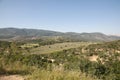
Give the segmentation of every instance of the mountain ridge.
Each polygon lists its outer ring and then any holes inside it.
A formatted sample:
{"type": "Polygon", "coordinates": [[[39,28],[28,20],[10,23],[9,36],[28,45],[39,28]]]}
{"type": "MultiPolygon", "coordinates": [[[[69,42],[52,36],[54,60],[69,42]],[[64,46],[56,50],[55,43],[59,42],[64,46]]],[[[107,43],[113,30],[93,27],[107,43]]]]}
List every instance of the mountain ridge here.
{"type": "Polygon", "coordinates": [[[0,40],[4,40],[6,39],[11,40],[9,39],[13,40],[11,39],[19,40],[21,37],[21,39],[28,38],[32,38],[34,37],[39,38],[45,36],[50,36],[48,37],[53,36],[60,36],[64,38],[68,38],[74,40],[89,41],[107,41],[120,40],[120,37],[118,36],[108,35],[98,32],[89,33],[85,32],[83,33],[69,32],[61,32],[48,30],[38,29],[33,29],[19,28],[0,28],[0,40]]]}

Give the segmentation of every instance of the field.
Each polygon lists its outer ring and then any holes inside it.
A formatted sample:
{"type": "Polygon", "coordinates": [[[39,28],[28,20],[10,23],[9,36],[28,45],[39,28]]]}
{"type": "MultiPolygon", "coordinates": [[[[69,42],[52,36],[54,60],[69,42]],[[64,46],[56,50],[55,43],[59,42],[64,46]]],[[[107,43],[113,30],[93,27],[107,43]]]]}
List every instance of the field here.
{"type": "Polygon", "coordinates": [[[81,47],[82,46],[86,46],[93,43],[88,42],[67,42],[65,43],[57,43],[52,45],[48,45],[42,46],[35,48],[31,49],[30,52],[32,54],[46,54],[55,52],[60,51],[67,49],[81,47]]]}

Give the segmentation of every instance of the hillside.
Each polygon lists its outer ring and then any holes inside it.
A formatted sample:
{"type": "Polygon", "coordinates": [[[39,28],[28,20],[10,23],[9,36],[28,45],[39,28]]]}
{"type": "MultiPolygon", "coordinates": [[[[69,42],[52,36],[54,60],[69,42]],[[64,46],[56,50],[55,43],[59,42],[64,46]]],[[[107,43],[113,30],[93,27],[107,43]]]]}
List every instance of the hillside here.
{"type": "Polygon", "coordinates": [[[110,36],[100,33],[95,32],[97,33],[79,33],[69,32],[65,33],[53,31],[46,30],[32,29],[26,29],[10,28],[0,28],[0,39],[3,40],[26,40],[30,39],[28,40],[34,39],[38,39],[44,37],[55,37],[59,36],[63,38],[64,39],[69,39],[73,41],[108,41],[119,40],[120,38],[120,37],[114,36],[110,36]]]}
{"type": "MultiPolygon", "coordinates": [[[[32,44],[25,43],[11,42],[0,41],[0,75],[24,75],[23,78],[24,76],[26,80],[119,80],[120,78],[120,40],[116,41],[99,43],[93,43],[89,44],[88,42],[80,42],[58,43],[40,46],[36,47],[37,44],[30,43],[32,44]],[[34,55],[34,51],[35,49],[36,53],[34,55]],[[44,51],[49,51],[48,53],[44,52],[44,51]],[[56,52],[57,48],[59,50],[56,52]],[[33,46],[34,47],[29,47],[29,46],[33,46]],[[43,54],[41,54],[42,52],[43,51],[43,54]],[[52,49],[52,53],[51,51],[52,49]]],[[[4,78],[2,77],[0,76],[0,78],[4,78]]]]}

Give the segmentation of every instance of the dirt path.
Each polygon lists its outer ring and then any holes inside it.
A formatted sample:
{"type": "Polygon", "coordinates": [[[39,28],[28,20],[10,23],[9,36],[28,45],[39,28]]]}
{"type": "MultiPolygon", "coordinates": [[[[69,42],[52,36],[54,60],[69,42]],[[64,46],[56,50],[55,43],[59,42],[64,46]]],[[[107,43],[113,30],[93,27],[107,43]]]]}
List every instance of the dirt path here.
{"type": "Polygon", "coordinates": [[[25,79],[21,76],[17,75],[11,75],[7,76],[3,75],[5,76],[0,76],[0,80],[23,80],[25,79]]]}

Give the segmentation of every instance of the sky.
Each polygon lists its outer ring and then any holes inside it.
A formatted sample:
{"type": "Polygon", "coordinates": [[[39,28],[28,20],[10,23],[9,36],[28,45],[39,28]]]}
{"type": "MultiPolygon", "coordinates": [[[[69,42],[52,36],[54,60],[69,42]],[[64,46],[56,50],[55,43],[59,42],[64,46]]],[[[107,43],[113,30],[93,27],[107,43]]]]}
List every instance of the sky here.
{"type": "Polygon", "coordinates": [[[0,28],[14,27],[15,28],[41,29],[57,31],[64,32],[80,32],[78,33],[87,32],[101,32],[107,34],[113,34],[120,35],[120,0],[0,0],[0,28]]]}

